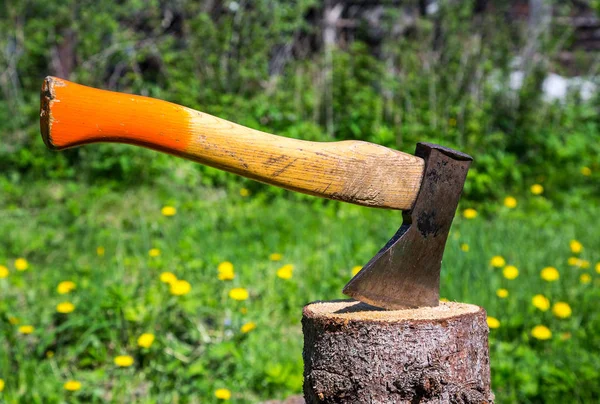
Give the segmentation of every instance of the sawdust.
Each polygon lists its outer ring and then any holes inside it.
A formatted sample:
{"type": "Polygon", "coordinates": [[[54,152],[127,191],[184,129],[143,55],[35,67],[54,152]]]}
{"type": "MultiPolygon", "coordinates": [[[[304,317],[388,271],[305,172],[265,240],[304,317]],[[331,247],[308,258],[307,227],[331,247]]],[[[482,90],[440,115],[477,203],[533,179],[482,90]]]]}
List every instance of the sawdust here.
{"type": "Polygon", "coordinates": [[[321,301],[308,304],[304,309],[304,314],[309,317],[319,317],[345,321],[369,321],[392,322],[407,320],[434,320],[445,319],[478,312],[483,309],[478,306],[464,303],[452,302],[440,302],[439,306],[435,307],[424,307],[415,309],[393,310],[385,310],[354,300],[338,300],[334,301],[321,301]]]}

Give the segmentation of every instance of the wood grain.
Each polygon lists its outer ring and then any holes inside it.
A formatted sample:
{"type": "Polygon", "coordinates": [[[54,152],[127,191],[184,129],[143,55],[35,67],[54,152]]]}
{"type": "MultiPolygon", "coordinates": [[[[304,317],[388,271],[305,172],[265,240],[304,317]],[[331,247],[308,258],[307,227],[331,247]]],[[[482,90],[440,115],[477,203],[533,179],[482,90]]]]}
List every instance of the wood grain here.
{"type": "Polygon", "coordinates": [[[420,158],[375,144],[359,141],[313,142],[281,137],[245,127],[183,106],[152,98],[95,89],[53,77],[47,77],[42,86],[40,120],[42,137],[49,148],[58,150],[95,142],[115,142],[133,144],[168,153],[280,187],[321,197],[367,206],[395,209],[410,209],[419,191],[425,162],[420,158]]]}
{"type": "Polygon", "coordinates": [[[306,403],[371,403],[493,403],[494,397],[491,388],[488,342],[488,330],[485,311],[480,307],[463,303],[441,302],[439,306],[415,309],[386,311],[355,301],[315,302],[304,307],[302,321],[304,337],[304,392],[306,403]]]}

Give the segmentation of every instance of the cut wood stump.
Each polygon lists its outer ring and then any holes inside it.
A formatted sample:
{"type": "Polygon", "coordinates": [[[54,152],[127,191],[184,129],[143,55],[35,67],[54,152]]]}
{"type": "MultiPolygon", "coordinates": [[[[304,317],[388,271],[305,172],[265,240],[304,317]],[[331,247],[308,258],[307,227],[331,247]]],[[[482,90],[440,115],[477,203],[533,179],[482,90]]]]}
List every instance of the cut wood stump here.
{"type": "Polygon", "coordinates": [[[483,308],[474,305],[441,301],[439,306],[414,309],[387,311],[352,300],[310,303],[304,308],[302,321],[304,337],[304,393],[306,403],[493,403],[494,397],[490,385],[490,371],[486,314],[483,308]]]}

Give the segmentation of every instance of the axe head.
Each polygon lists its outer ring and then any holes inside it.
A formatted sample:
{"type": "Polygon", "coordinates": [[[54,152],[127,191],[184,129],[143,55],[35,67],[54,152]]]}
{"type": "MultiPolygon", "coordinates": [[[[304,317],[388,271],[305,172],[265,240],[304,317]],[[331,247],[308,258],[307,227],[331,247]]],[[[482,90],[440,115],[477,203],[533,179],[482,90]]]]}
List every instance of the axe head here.
{"type": "Polygon", "coordinates": [[[344,293],[358,300],[387,309],[399,309],[438,305],[441,264],[445,245],[472,158],[468,155],[445,147],[427,143],[418,143],[415,155],[424,159],[425,166],[421,187],[411,210],[403,212],[403,222],[400,228],[392,238],[363,268],[344,288],[344,293]]]}

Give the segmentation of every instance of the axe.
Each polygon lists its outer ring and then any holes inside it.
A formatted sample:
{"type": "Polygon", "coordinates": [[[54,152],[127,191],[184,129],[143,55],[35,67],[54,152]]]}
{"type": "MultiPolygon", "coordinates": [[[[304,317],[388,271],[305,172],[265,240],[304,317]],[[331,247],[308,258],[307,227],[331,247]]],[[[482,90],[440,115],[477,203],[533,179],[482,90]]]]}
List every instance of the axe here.
{"type": "Polygon", "coordinates": [[[430,143],[418,143],[414,156],[371,143],[360,141],[312,142],[282,137],[252,129],[173,103],[146,97],[95,89],[54,77],[46,77],[41,92],[40,127],[43,140],[50,149],[59,150],[94,142],[113,142],[133,144],[178,156],[269,184],[316,196],[366,206],[402,210],[403,223],[391,239],[343,289],[344,294],[386,310],[439,305],[439,283],[442,257],[449,231],[472,158],[464,153],[430,143]]]}

